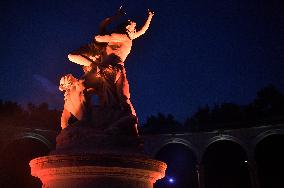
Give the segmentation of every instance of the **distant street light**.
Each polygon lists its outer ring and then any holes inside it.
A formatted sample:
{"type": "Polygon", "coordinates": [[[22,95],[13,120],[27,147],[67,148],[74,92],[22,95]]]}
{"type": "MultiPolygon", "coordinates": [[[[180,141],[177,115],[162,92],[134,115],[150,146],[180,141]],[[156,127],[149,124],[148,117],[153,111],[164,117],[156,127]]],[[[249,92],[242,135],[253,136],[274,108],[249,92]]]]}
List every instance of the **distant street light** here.
{"type": "Polygon", "coordinates": [[[175,181],[174,178],[170,177],[172,178],[168,178],[168,180],[172,185],[175,181]]]}

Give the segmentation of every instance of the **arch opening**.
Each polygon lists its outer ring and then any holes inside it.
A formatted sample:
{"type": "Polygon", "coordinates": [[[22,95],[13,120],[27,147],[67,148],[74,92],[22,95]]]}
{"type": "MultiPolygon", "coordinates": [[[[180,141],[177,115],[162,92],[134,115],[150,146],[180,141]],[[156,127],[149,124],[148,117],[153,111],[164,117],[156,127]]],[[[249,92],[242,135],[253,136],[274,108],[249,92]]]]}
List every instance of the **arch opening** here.
{"type": "Polygon", "coordinates": [[[166,176],[162,179],[157,181],[154,185],[155,188],[180,187],[178,188],[188,187],[195,188],[199,187],[198,186],[196,169],[197,161],[196,157],[191,149],[184,145],[179,143],[171,143],[166,145],[162,148],[160,150],[156,155],[155,158],[158,160],[165,162],[167,165],[166,176]]]}
{"type": "Polygon", "coordinates": [[[1,180],[2,184],[0,184],[0,187],[20,187],[39,188],[43,185],[40,180],[30,175],[29,161],[37,157],[43,156],[48,154],[49,150],[48,146],[42,142],[37,139],[27,138],[23,138],[14,141],[4,148],[0,163],[1,169],[0,167],[1,180]]]}
{"type": "Polygon", "coordinates": [[[249,188],[251,187],[249,170],[246,152],[240,145],[232,141],[226,140],[220,140],[215,142],[214,142],[208,146],[203,156],[202,161],[204,179],[204,183],[206,188],[249,188]]]}
{"type": "Polygon", "coordinates": [[[258,170],[259,183],[261,184],[261,188],[282,187],[284,187],[284,181],[283,183],[284,176],[283,171],[282,173],[284,166],[284,155],[282,149],[283,151],[284,141],[284,135],[278,135],[274,134],[276,135],[270,135],[264,138],[257,143],[255,150],[255,159],[257,164],[258,170]]]}

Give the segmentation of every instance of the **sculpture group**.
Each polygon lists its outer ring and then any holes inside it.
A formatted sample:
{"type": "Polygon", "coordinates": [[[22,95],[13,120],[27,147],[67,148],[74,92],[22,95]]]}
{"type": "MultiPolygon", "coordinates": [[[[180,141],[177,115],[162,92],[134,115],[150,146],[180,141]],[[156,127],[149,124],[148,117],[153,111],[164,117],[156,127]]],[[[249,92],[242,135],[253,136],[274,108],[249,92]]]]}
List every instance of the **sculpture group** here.
{"type": "Polygon", "coordinates": [[[59,89],[64,92],[64,108],[61,119],[61,124],[62,130],[69,125],[72,118],[81,124],[85,122],[100,131],[104,133],[116,134],[122,131],[127,134],[138,135],[137,128],[137,118],[135,110],[130,100],[129,84],[126,75],[126,71],[124,65],[125,60],[131,51],[132,41],[145,33],[148,29],[154,13],[148,10],[148,17],[145,23],[141,29],[136,32],[136,23],[129,20],[120,25],[113,31],[107,33],[106,28],[113,20],[125,14],[120,7],[115,15],[102,21],[99,27],[99,34],[95,36],[91,43],[83,46],[68,55],[68,59],[72,62],[81,65],[84,72],[81,78],[77,79],[71,74],[66,75],[61,78],[59,89]],[[94,105],[91,101],[94,94],[98,97],[98,104],[94,105]]]}
{"type": "Polygon", "coordinates": [[[106,26],[119,16],[124,15],[120,7],[117,14],[110,18],[106,18],[100,25],[99,34],[95,36],[93,42],[82,47],[68,55],[70,61],[82,66],[84,73],[79,79],[70,74],[63,76],[60,81],[59,89],[64,92],[64,98],[65,102],[61,120],[61,125],[62,129],[56,138],[56,148],[50,152],[48,156],[36,158],[30,162],[31,174],[42,181],[43,187],[58,188],[66,187],[75,188],[83,187],[88,188],[94,187],[107,188],[147,188],[152,187],[156,180],[163,178],[165,176],[166,164],[160,161],[154,160],[145,154],[143,146],[143,140],[138,136],[137,127],[137,117],[133,106],[130,100],[129,86],[124,65],[124,63],[131,50],[133,40],[145,33],[149,26],[153,16],[153,12],[148,11],[148,18],[143,27],[138,31],[136,31],[136,22],[128,21],[121,25],[114,31],[110,32],[106,32],[106,26]],[[99,103],[95,105],[90,101],[95,94],[98,98],[99,103]]]}

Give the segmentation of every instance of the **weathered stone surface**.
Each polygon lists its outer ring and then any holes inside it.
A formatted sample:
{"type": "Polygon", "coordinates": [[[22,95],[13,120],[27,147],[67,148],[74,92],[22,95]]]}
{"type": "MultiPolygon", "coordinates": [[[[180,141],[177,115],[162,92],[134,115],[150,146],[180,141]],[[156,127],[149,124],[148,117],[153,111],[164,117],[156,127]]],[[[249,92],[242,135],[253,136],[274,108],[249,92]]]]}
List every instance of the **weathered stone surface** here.
{"type": "Polygon", "coordinates": [[[74,188],[85,187],[116,188],[150,188],[157,179],[164,177],[166,167],[165,163],[148,158],[144,156],[122,155],[116,155],[90,154],[88,155],[53,155],[37,158],[31,161],[30,164],[32,171],[31,170],[32,175],[40,178],[43,183],[43,187],[57,188],[62,187],[74,188]]]}
{"type": "Polygon", "coordinates": [[[115,154],[120,155],[127,154],[127,155],[131,154],[142,155],[143,153],[143,145],[142,141],[138,136],[118,134],[113,135],[111,134],[106,134],[98,132],[97,129],[90,126],[85,126],[73,125],[75,126],[70,126],[62,130],[60,134],[56,137],[56,149],[50,153],[55,154],[68,154],[66,153],[73,154],[91,153],[102,154],[115,154]]]}
{"type": "Polygon", "coordinates": [[[99,131],[93,124],[79,120],[76,125],[71,125],[62,130],[56,139],[56,149],[51,152],[49,156],[37,158],[30,162],[31,171],[32,175],[42,179],[43,187],[54,188],[64,187],[77,188],[81,187],[120,188],[151,188],[156,180],[162,178],[165,174],[166,164],[162,162],[151,159],[144,154],[143,144],[139,137],[131,134],[108,134],[99,131]]]}

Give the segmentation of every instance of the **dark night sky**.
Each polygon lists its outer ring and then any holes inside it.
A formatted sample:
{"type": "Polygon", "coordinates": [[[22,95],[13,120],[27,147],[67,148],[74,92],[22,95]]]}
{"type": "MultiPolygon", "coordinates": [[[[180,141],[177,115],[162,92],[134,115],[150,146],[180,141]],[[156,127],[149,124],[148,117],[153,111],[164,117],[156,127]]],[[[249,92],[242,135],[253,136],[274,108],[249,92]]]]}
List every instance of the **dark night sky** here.
{"type": "Polygon", "coordinates": [[[196,111],[199,107],[207,104],[212,105],[227,102],[245,104],[255,99],[256,91],[270,83],[284,92],[284,10],[282,0],[251,0],[221,0],[217,1],[207,0],[199,1],[195,0],[157,1],[136,0],[130,1],[96,1],[86,0],[74,1],[68,0],[47,1],[1,0],[0,5],[0,71],[0,98],[25,103],[30,102],[37,103],[46,101],[53,107],[62,108],[63,96],[57,89],[60,77],[67,73],[71,73],[79,77],[82,73],[80,67],[68,61],[67,54],[82,45],[90,42],[92,38],[98,31],[98,25],[105,17],[113,15],[117,8],[122,4],[127,14],[124,19],[131,19],[137,22],[139,27],[145,22],[148,7],[156,12],[148,32],[134,42],[132,52],[126,61],[127,75],[130,83],[132,99],[141,121],[145,121],[146,117],[157,112],[172,113],[177,119],[182,120],[196,111]]]}

